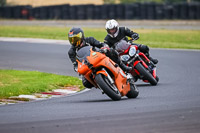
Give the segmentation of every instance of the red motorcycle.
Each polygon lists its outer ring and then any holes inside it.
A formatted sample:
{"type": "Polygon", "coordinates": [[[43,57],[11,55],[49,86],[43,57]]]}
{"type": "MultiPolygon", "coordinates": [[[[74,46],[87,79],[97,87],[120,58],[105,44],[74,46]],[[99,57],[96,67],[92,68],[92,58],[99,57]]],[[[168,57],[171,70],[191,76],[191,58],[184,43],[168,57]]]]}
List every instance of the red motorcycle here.
{"type": "Polygon", "coordinates": [[[159,80],[158,76],[156,74],[156,67],[154,63],[149,59],[148,59],[146,55],[140,51],[136,45],[131,45],[132,39],[131,42],[124,41],[126,40],[121,40],[115,45],[115,49],[119,52],[121,60],[128,66],[133,67],[131,73],[135,79],[136,82],[138,78],[143,80],[144,82],[148,82],[152,85],[157,85],[157,84],[159,80]]]}

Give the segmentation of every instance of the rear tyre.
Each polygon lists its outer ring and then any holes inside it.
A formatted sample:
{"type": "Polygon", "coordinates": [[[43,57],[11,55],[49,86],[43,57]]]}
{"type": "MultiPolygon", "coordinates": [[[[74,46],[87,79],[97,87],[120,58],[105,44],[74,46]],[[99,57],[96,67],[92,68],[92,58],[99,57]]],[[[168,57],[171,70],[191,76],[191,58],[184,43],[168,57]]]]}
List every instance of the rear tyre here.
{"type": "Polygon", "coordinates": [[[135,67],[143,77],[143,79],[148,80],[149,81],[151,85],[157,85],[157,81],[150,72],[146,69],[144,67],[141,63],[138,63],[135,67]]]}
{"type": "Polygon", "coordinates": [[[129,98],[136,98],[139,94],[139,92],[136,86],[137,85],[131,84],[130,85],[130,90],[127,94],[126,96],[129,98]]]}
{"type": "Polygon", "coordinates": [[[111,84],[105,75],[99,74],[97,75],[96,75],[95,79],[98,85],[104,92],[104,93],[108,95],[112,100],[117,101],[121,99],[121,95],[119,91],[117,90],[119,89],[115,90],[115,88],[117,88],[115,85],[111,84]]]}

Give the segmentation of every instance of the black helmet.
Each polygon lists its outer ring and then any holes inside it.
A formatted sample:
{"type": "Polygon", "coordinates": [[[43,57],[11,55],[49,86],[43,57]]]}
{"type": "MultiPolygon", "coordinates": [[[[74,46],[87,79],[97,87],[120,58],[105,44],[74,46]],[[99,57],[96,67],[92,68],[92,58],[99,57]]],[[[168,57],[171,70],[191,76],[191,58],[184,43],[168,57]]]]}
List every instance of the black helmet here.
{"type": "Polygon", "coordinates": [[[79,47],[83,41],[84,37],[84,33],[82,29],[80,28],[73,28],[69,31],[68,36],[68,37],[70,44],[76,47],[79,47]]]}

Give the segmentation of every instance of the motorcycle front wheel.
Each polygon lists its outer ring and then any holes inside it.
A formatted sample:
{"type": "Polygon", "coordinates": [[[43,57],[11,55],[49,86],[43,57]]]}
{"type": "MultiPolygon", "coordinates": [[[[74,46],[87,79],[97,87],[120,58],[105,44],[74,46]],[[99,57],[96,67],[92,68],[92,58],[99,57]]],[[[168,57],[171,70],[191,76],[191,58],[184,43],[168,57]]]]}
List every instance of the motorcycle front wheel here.
{"type": "Polygon", "coordinates": [[[144,67],[141,63],[138,63],[135,67],[142,76],[143,78],[144,79],[149,81],[151,85],[157,85],[157,81],[150,72],[146,69],[144,67]]]}
{"type": "Polygon", "coordinates": [[[121,99],[121,95],[116,86],[110,83],[110,82],[106,76],[102,74],[97,74],[95,78],[96,82],[100,88],[104,91],[105,95],[106,93],[108,97],[109,96],[112,100],[117,101],[121,99]]]}

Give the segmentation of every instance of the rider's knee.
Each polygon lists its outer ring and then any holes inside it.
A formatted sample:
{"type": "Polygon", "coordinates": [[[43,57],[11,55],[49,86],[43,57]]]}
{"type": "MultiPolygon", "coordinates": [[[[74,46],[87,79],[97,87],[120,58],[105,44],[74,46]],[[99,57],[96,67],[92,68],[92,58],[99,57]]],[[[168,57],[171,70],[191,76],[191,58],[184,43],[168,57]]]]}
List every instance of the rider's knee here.
{"type": "Polygon", "coordinates": [[[146,45],[140,44],[139,46],[139,50],[144,53],[148,53],[149,51],[149,47],[146,45]]]}

